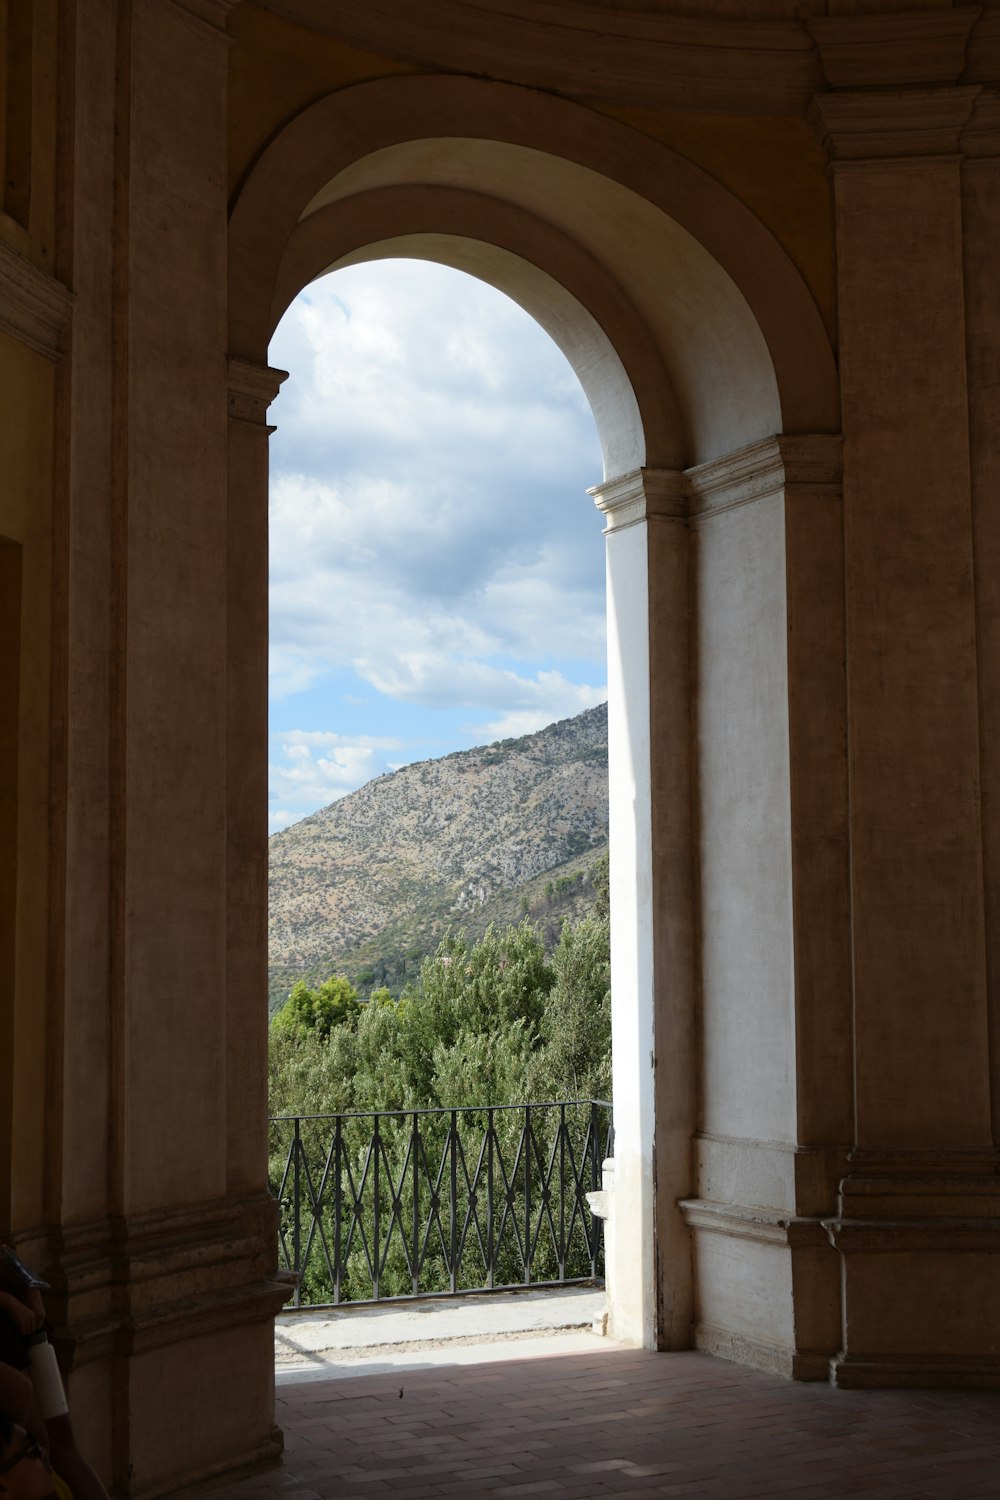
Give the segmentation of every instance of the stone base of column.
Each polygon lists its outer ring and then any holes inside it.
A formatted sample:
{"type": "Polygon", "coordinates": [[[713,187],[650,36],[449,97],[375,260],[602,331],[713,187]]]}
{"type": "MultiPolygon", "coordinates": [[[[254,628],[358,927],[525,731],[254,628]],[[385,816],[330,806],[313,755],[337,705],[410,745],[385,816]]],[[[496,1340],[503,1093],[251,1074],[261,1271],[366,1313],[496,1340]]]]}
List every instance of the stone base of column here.
{"type": "Polygon", "coordinates": [[[843,1263],[843,1348],[831,1365],[831,1380],[842,1388],[907,1387],[1000,1388],[1000,1178],[993,1152],[881,1158],[859,1163],[841,1185],[841,1213],[823,1224],[843,1263]]]}
{"type": "Polygon", "coordinates": [[[824,1381],[829,1378],[830,1358],[828,1353],[820,1350],[799,1350],[789,1349],[747,1338],[727,1330],[714,1328],[707,1324],[698,1323],[695,1334],[695,1347],[700,1351],[788,1379],[804,1381],[824,1381]]]}
{"type": "Polygon", "coordinates": [[[282,1436],[274,1424],[273,1319],[294,1290],[290,1277],[275,1270],[277,1235],[274,1201],[266,1194],[68,1228],[48,1243],[47,1273],[53,1285],[52,1303],[57,1343],[80,1447],[119,1497],[140,1500],[187,1493],[192,1485],[224,1474],[241,1475],[272,1464],[281,1456],[282,1436]]]}
{"type": "Polygon", "coordinates": [[[680,1205],[693,1236],[696,1295],[699,1317],[695,1330],[695,1344],[698,1349],[787,1378],[802,1380],[827,1380],[830,1360],[840,1345],[839,1298],[839,1267],[819,1219],[746,1205],[723,1204],[705,1200],[687,1200],[680,1205]]]}
{"type": "Polygon", "coordinates": [[[933,1389],[1000,1389],[1000,1358],[956,1360],[944,1358],[870,1358],[843,1355],[830,1362],[829,1377],[831,1383],[842,1389],[894,1389],[910,1388],[933,1389]]]}

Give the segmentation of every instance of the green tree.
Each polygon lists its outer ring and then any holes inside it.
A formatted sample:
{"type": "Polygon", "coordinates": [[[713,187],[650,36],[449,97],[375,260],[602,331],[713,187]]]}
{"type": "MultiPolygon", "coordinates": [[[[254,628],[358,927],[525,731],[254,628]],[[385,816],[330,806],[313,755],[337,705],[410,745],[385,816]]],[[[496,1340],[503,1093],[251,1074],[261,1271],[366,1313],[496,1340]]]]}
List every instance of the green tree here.
{"type": "MultiPolygon", "coordinates": [[[[271,1027],[271,1112],[278,1116],[347,1115],[336,1127],[345,1177],[363,1197],[356,1223],[349,1201],[341,1200],[340,1226],[329,1190],[323,1200],[322,1233],[327,1247],[353,1233],[341,1290],[346,1299],[368,1298],[373,1286],[363,1243],[374,1253],[375,1191],[379,1198],[380,1239],[389,1259],[381,1266],[381,1294],[410,1292],[413,1278],[407,1255],[415,1192],[410,1111],[427,1107],[441,1111],[420,1117],[418,1153],[424,1171],[439,1182],[439,1213],[446,1221],[452,1188],[446,1164],[455,1149],[448,1110],[469,1107],[461,1126],[457,1191],[459,1215],[474,1212],[465,1174],[486,1151],[498,1181],[506,1183],[495,1225],[499,1281],[517,1281],[523,1273],[514,1228],[528,1210],[523,1174],[530,1159],[547,1160],[561,1117],[585,1130],[591,1114],[586,1106],[531,1111],[531,1145],[524,1145],[528,1114],[515,1106],[530,1102],[607,1097],[610,1089],[610,1030],[608,922],[600,916],[564,926],[550,960],[537,926],[492,927],[472,946],[461,932],[444,940],[397,999],[383,986],[360,1006],[346,980],[332,979],[314,989],[299,982],[271,1027]],[[379,1173],[371,1169],[375,1126],[367,1111],[378,1111],[379,1173]]],[[[274,1120],[271,1127],[270,1176],[277,1191],[296,1140],[305,1158],[299,1167],[314,1192],[328,1178],[333,1129],[327,1119],[274,1120]]],[[[305,1301],[325,1301],[330,1293],[325,1258],[315,1234],[302,1285],[305,1301]]],[[[424,1290],[446,1290],[449,1271],[432,1235],[419,1278],[424,1290]]],[[[484,1269],[475,1235],[466,1240],[458,1279],[465,1285],[478,1286],[484,1269]]],[[[534,1248],[533,1275],[556,1275],[555,1249],[542,1234],[534,1248]]],[[[589,1255],[581,1220],[569,1259],[580,1274],[589,1255]]],[[[281,1210],[286,1243],[293,1227],[287,1193],[281,1210]]],[[[417,1213],[427,1216],[430,1190],[423,1177],[417,1213]]]]}
{"type": "Polygon", "coordinates": [[[610,1098],[611,1078],[611,1033],[609,923],[606,917],[590,916],[575,924],[565,923],[551,961],[553,979],[540,1024],[541,1047],[532,1062],[532,1084],[535,1098],[610,1098]]]}
{"type": "Polygon", "coordinates": [[[490,926],[479,942],[469,947],[464,932],[447,938],[422,966],[417,1004],[424,1024],[437,1040],[450,1046],[462,1028],[480,1035],[506,1029],[512,1022],[523,1021],[531,1034],[535,1034],[553,978],[538,928],[527,920],[515,926],[490,926]]]}
{"type": "Polygon", "coordinates": [[[273,1018],[271,1024],[273,1032],[290,1032],[301,1037],[313,1033],[326,1039],[334,1028],[355,1017],[360,1009],[356,991],[347,979],[341,976],[332,976],[315,989],[310,989],[301,979],[294,985],[284,1006],[273,1018]]]}

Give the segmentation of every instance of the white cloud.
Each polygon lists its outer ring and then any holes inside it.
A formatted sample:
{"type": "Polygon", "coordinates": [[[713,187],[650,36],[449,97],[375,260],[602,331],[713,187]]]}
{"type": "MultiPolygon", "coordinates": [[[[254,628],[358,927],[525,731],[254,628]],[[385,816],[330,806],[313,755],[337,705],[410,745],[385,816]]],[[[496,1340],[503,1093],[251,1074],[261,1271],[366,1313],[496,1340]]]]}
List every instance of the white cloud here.
{"type": "Polygon", "coordinates": [[[282,805],[269,811],[269,830],[273,832],[340,798],[389,768],[381,752],[400,749],[397,739],[361,736],[349,737],[326,731],[295,730],[271,734],[269,762],[269,800],[282,805]]]}
{"type": "Polygon", "coordinates": [[[449,538],[439,539],[433,521],[422,533],[410,517],[381,558],[370,529],[385,512],[381,489],[360,486],[355,506],[345,505],[342,491],[298,476],[284,476],[274,486],[271,691],[277,699],[310,687],[326,672],[349,665],[385,695],[434,704],[461,702],[501,706],[508,701],[510,674],[489,664],[490,659],[509,658],[529,664],[540,655],[592,663],[595,674],[603,676],[604,620],[602,592],[573,576],[559,580],[553,544],[522,559],[510,554],[497,560],[491,574],[485,549],[477,558],[448,555],[449,538]]]}
{"type": "MultiPolygon", "coordinates": [[[[599,447],[590,411],[574,375],[556,346],[512,302],[472,278],[426,263],[392,262],[348,268],[312,284],[289,309],[271,345],[271,362],[292,371],[273,410],[271,506],[271,696],[288,707],[300,692],[317,693],[332,674],[353,671],[379,694],[425,708],[468,708],[486,739],[526,732],[603,700],[605,665],[602,525],[584,490],[602,477],[599,447]]],[[[301,737],[281,742],[272,759],[272,818],[322,804],[389,766],[375,743],[322,744],[301,737]]]]}

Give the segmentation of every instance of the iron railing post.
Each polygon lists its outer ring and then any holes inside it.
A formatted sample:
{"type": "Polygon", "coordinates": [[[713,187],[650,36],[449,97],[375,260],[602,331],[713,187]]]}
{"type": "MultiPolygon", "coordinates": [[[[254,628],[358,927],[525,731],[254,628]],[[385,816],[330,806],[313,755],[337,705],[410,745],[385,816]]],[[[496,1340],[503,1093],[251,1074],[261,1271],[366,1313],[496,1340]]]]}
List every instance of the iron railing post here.
{"type": "Polygon", "coordinates": [[[294,1122],[293,1151],[293,1269],[296,1275],[296,1280],[292,1306],[298,1307],[300,1303],[301,1285],[301,1243],[300,1150],[301,1143],[300,1132],[300,1117],[296,1116],[294,1122]]]}
{"type": "Polygon", "coordinates": [[[494,1141],[494,1109],[489,1107],[487,1113],[487,1205],[488,1227],[487,1249],[488,1253],[487,1282],[488,1289],[493,1289],[495,1282],[496,1247],[494,1237],[494,1163],[493,1159],[494,1141]]]}
{"type": "Polygon", "coordinates": [[[414,1109],[411,1144],[412,1158],[412,1188],[413,1192],[412,1213],[412,1249],[411,1272],[412,1291],[415,1296],[419,1293],[420,1256],[419,1237],[420,1222],[419,1205],[419,1153],[420,1149],[419,1112],[414,1109]]]}
{"type": "Polygon", "coordinates": [[[450,1285],[452,1293],[457,1292],[457,1113],[457,1109],[451,1110],[450,1129],[450,1285]]]}
{"type": "Polygon", "coordinates": [[[342,1294],[342,1148],[343,1144],[342,1129],[343,1116],[339,1114],[335,1117],[334,1140],[335,1157],[334,1176],[334,1248],[335,1252],[334,1303],[339,1305],[342,1294]]]}
{"type": "Polygon", "coordinates": [[[374,1154],[373,1190],[374,1194],[372,1279],[373,1283],[373,1301],[379,1301],[379,1294],[381,1248],[380,1207],[380,1164],[379,1160],[380,1142],[379,1114],[375,1112],[373,1134],[374,1154]]]}
{"type": "MultiPolygon", "coordinates": [[[[596,1101],[591,1100],[590,1156],[591,1160],[591,1191],[597,1191],[600,1185],[598,1174],[600,1147],[598,1108],[596,1101]]],[[[596,1277],[601,1233],[599,1223],[591,1216],[588,1234],[592,1276],[596,1277]]]]}
{"type": "Polygon", "coordinates": [[[561,1102],[560,1107],[559,1140],[559,1231],[558,1261],[560,1282],[565,1282],[566,1276],[567,1253],[565,1220],[566,1162],[566,1104],[561,1102]]]}
{"type": "Polygon", "coordinates": [[[532,1256],[531,1241],[531,1150],[532,1142],[531,1129],[530,1104],[525,1104],[524,1140],[525,1182],[525,1214],[524,1225],[525,1229],[524,1250],[524,1285],[530,1285],[532,1256]]]}

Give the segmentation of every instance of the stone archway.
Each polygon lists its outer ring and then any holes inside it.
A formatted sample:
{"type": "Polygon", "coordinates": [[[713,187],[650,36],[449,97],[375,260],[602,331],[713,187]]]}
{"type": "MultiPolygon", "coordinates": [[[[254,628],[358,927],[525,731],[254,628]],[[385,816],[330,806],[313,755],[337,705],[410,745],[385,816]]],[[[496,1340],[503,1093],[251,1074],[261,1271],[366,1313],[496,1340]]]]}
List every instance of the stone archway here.
{"type": "Polygon", "coordinates": [[[74,25],[72,5],[37,6],[31,51],[10,75],[33,99],[29,214],[0,216],[0,362],[6,385],[1,532],[21,550],[16,896],[0,887],[8,1059],[9,1221],[25,1260],[47,1268],[80,1434],[121,1492],[153,1496],[216,1470],[275,1457],[271,1320],[287,1289],[275,1280],[274,1215],[264,1175],[266,411],[279,379],[264,363],[276,306],[327,261],[418,234],[430,253],[515,257],[553,318],[556,283],[603,333],[592,347],[611,445],[602,493],[621,616],[616,656],[624,679],[619,935],[635,1093],[635,1200],[633,1336],[675,1345],[697,1344],[776,1369],[856,1385],[997,1384],[1000,1305],[995,1271],[1000,1163],[1000,819],[997,435],[998,50],[993,12],[972,6],[882,14],[877,0],[788,20],[759,3],[736,22],[674,4],[427,0],[403,8],[361,0],[127,0],[74,25]]]}
{"type": "MultiPolygon", "coordinates": [[[[389,253],[438,259],[490,281],[522,304],[565,350],[592,402],[606,464],[594,497],[608,519],[610,745],[616,1149],[612,1330],[652,1348],[701,1344],[795,1374],[818,1374],[837,1345],[836,1256],[790,1240],[782,1225],[797,1212],[794,1159],[811,1140],[849,1142],[849,1100],[804,1121],[795,1063],[828,1048],[831,1032],[800,1011],[797,971],[833,998],[834,1035],[843,1046],[846,974],[829,963],[794,926],[803,889],[841,911],[847,862],[792,861],[794,800],[832,808],[832,839],[845,841],[843,767],[794,742],[787,695],[802,674],[816,678],[834,720],[843,697],[821,632],[839,606],[838,406],[833,356],[819,313],[797,271],[761,224],[712,180],[662,146],[573,105],[512,87],[451,78],[408,78],[361,85],[321,100],[291,122],[262,154],[233,207],[230,244],[231,491],[241,516],[231,563],[232,639],[230,714],[259,724],[265,677],[266,407],[283,377],[265,366],[270,333],[294,294],[325,269],[389,253]],[[696,1152],[722,1187],[702,1203],[696,1152]],[[805,1276],[813,1319],[792,1314],[805,1276]],[[764,1205],[763,1222],[748,1233],[745,1204],[764,1205]],[[749,1317],[736,1305],[739,1281],[752,1286],[749,1317]]],[[[230,842],[263,904],[266,855],[245,802],[230,802],[230,842]]],[[[229,783],[262,796],[263,745],[241,735],[229,783]]],[[[264,967],[259,921],[240,963],[264,967]]],[[[263,1126],[244,1117],[241,1128],[260,1139],[263,1126]]]]}

